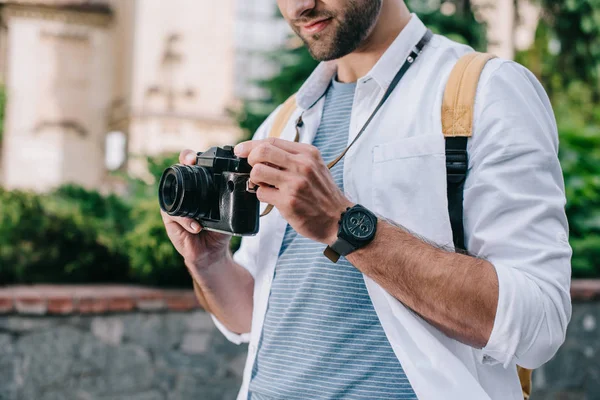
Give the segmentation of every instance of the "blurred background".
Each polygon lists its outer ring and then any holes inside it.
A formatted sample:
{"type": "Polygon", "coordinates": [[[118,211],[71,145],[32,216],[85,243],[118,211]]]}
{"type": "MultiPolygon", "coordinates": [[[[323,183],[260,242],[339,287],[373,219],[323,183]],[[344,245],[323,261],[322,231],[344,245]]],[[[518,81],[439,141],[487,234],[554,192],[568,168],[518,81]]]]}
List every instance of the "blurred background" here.
{"type": "MultiPolygon", "coordinates": [[[[279,15],[274,0],[227,0],[216,2],[191,0],[0,0],[0,283],[131,281],[156,285],[187,286],[190,282],[162,228],[156,197],[156,181],[163,168],[176,160],[176,154],[185,147],[201,151],[216,145],[234,144],[251,136],[273,108],[295,92],[316,65],[279,15]]],[[[562,161],[568,190],[571,242],[575,250],[572,270],[577,278],[600,275],[600,173],[600,106],[600,37],[600,0],[496,0],[412,1],[411,6],[434,31],[524,64],[539,77],[552,98],[560,129],[562,161]]]]}
{"type": "MultiPolygon", "coordinates": [[[[316,65],[277,12],[275,0],[0,0],[0,285],[113,283],[172,288],[190,288],[190,278],[164,232],[157,201],[157,180],[164,168],[176,162],[179,151],[186,148],[202,151],[212,146],[234,144],[250,137],[267,115],[297,90],[316,65]]],[[[600,0],[413,0],[409,5],[433,31],[523,64],[536,74],[550,95],[558,122],[561,144],[560,156],[565,176],[575,278],[600,278],[600,0]]],[[[581,387],[600,379],[600,374],[573,385],[581,387]]],[[[597,345],[584,355],[593,360],[597,345]]],[[[569,360],[560,363],[579,369],[569,360]]]]}

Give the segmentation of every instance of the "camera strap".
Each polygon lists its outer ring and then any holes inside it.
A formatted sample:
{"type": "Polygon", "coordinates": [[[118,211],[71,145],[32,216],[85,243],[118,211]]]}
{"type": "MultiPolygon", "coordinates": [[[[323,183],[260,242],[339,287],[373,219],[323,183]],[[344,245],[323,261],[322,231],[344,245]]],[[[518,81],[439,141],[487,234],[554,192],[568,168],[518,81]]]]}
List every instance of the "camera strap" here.
{"type": "MultiPolygon", "coordinates": [[[[354,144],[358,141],[372,121],[391,95],[394,90],[422,52],[425,46],[429,43],[434,34],[428,29],[424,36],[420,40],[412,50],[390,84],[384,95],[373,112],[354,139],[341,154],[327,165],[328,169],[333,168],[347,153],[354,144]]],[[[296,107],[295,96],[293,96],[283,105],[282,110],[274,122],[274,127],[273,132],[282,130],[296,107]]],[[[302,118],[303,112],[296,122],[296,134],[294,142],[299,142],[300,138],[299,130],[304,124],[302,118]]],[[[261,217],[268,215],[273,209],[273,205],[268,205],[261,217]]],[[[325,94],[325,92],[309,109],[317,103],[325,94]]]]}

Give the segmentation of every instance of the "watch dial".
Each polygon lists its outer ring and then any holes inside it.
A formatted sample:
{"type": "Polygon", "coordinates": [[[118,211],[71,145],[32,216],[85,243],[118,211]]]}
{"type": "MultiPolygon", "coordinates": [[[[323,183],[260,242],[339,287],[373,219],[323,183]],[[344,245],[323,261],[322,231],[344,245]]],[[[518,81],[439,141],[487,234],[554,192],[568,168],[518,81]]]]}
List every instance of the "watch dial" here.
{"type": "Polygon", "coordinates": [[[355,237],[359,239],[363,239],[368,238],[371,234],[374,228],[373,222],[370,216],[364,212],[360,210],[353,210],[348,216],[346,220],[346,229],[355,237]]]}

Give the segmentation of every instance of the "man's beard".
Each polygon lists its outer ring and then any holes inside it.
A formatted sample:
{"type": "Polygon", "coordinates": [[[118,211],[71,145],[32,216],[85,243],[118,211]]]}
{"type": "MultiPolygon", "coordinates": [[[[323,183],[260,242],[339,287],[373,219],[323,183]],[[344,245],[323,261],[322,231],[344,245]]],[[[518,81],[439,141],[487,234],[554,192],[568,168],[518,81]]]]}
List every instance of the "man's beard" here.
{"type": "Polygon", "coordinates": [[[341,58],[355,51],[363,43],[370,33],[380,13],[383,0],[348,0],[343,16],[329,11],[321,11],[313,10],[301,19],[308,21],[314,21],[318,19],[332,18],[325,30],[332,30],[332,32],[322,32],[304,37],[296,24],[291,25],[296,33],[304,42],[313,58],[318,61],[327,61],[341,58]]]}

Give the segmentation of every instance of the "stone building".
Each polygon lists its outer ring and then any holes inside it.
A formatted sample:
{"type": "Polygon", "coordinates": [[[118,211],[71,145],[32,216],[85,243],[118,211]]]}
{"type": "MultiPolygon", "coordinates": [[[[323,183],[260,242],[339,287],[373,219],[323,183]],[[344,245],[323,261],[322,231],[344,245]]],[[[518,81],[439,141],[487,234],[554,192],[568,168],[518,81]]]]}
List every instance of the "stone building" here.
{"type": "MultiPolygon", "coordinates": [[[[236,107],[236,99],[261,97],[261,91],[252,82],[276,73],[276,67],[268,63],[263,52],[282,46],[290,32],[285,22],[275,17],[276,0],[0,0],[0,83],[5,85],[9,101],[6,113],[4,136],[0,144],[0,184],[9,188],[24,188],[44,191],[66,182],[76,183],[91,188],[116,189],[108,169],[120,169],[139,176],[145,177],[145,156],[178,152],[184,148],[203,150],[215,145],[233,144],[240,139],[241,133],[230,116],[229,110],[236,107]]],[[[491,51],[511,59],[516,47],[525,47],[532,41],[537,19],[537,9],[528,5],[523,6],[521,22],[517,24],[513,0],[496,0],[491,7],[482,8],[481,17],[488,22],[491,51]]]]}
{"type": "Polygon", "coordinates": [[[205,149],[211,146],[234,143],[242,135],[227,113],[234,104],[234,0],[209,1],[186,0],[0,0],[1,13],[0,56],[0,79],[6,86],[8,103],[2,152],[1,183],[10,188],[27,188],[43,191],[65,182],[72,182],[96,189],[107,182],[105,162],[107,132],[123,132],[130,157],[124,166],[131,172],[140,174],[145,170],[136,156],[177,152],[183,148],[205,149]]]}

